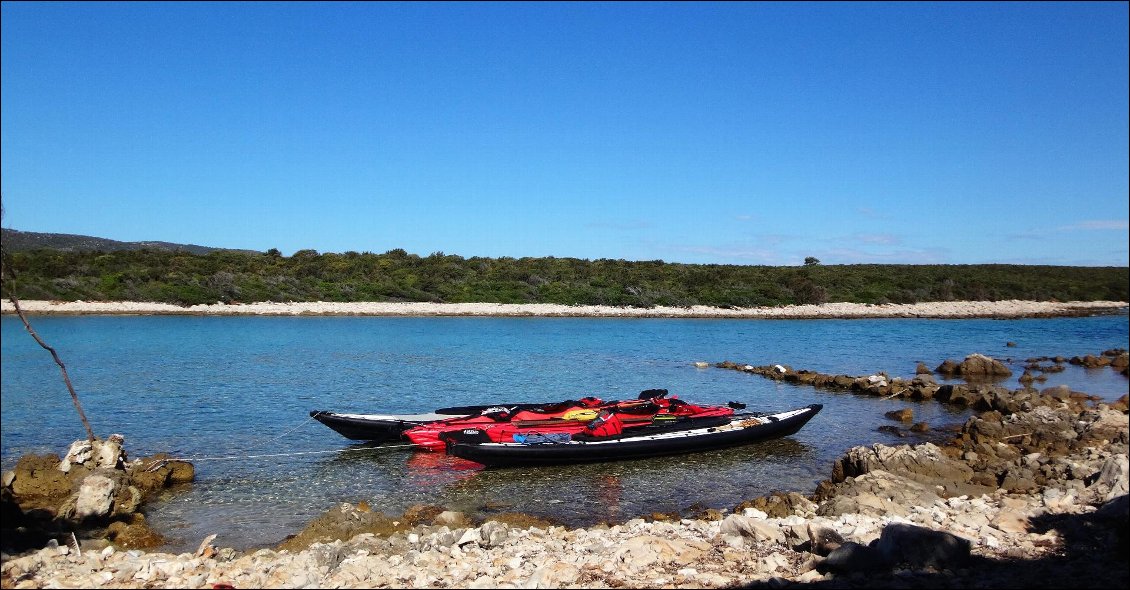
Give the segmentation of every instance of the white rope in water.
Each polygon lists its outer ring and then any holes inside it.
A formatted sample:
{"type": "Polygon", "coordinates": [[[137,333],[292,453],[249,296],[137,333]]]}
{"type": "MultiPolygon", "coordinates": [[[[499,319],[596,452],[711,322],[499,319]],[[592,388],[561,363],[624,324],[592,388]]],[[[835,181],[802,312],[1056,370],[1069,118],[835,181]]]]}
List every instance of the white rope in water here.
{"type": "Polygon", "coordinates": [[[276,437],[265,442],[260,444],[259,446],[274,442],[293,432],[299,428],[305,425],[311,421],[315,420],[315,416],[323,412],[317,412],[317,413],[310,415],[307,419],[300,423],[295,426],[289,430],[276,437]]]}
{"type": "Polygon", "coordinates": [[[281,453],[250,455],[238,455],[207,457],[188,457],[163,459],[148,467],[145,471],[153,471],[170,462],[174,461],[195,462],[199,461],[249,459],[280,457],[321,454],[358,452],[365,451],[373,451],[414,447],[413,443],[398,445],[384,445],[354,449],[342,449],[319,451],[304,451],[288,453],[281,453]]]}
{"type": "Polygon", "coordinates": [[[183,460],[199,461],[212,460],[251,459],[257,458],[280,457],[318,454],[343,453],[382,450],[389,449],[413,447],[413,444],[405,444],[401,445],[385,445],[355,449],[343,449],[319,451],[307,451],[287,453],[264,454],[256,455],[238,455],[215,457],[197,457],[183,460]]]}
{"type": "MultiPolygon", "coordinates": [[[[391,449],[406,448],[416,446],[410,443],[399,445],[384,445],[354,449],[340,449],[320,451],[307,451],[251,455],[238,455],[211,457],[196,457],[172,458],[159,461],[148,467],[145,471],[153,471],[157,469],[171,461],[183,461],[187,462],[217,460],[251,459],[321,454],[358,452],[391,449]]],[[[317,414],[313,414],[305,420],[281,434],[273,438],[257,444],[253,448],[261,447],[277,441],[314,420],[317,414]]]]}

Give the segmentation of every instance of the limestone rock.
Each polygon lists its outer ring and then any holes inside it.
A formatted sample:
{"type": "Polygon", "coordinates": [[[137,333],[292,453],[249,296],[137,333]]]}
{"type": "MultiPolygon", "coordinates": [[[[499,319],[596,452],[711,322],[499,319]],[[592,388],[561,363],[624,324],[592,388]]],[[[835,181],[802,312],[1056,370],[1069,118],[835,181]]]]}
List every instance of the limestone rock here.
{"type": "Polygon", "coordinates": [[[90,518],[103,518],[110,514],[117,491],[117,482],[113,479],[100,474],[92,474],[84,479],[78,493],[75,508],[75,517],[80,520],[90,518]]]}
{"type": "Polygon", "coordinates": [[[149,457],[138,460],[129,464],[126,470],[132,484],[144,494],[148,494],[175,485],[193,482],[195,475],[195,469],[193,465],[186,461],[176,459],[165,453],[159,453],[149,457]]]}
{"type": "Polygon", "coordinates": [[[797,492],[774,492],[769,495],[756,498],[739,504],[733,511],[739,513],[748,508],[754,508],[764,513],[766,517],[783,518],[794,514],[803,516],[813,514],[816,507],[815,503],[797,492]]]}
{"type": "Polygon", "coordinates": [[[817,514],[822,516],[834,517],[846,514],[862,514],[872,516],[905,516],[910,506],[928,506],[940,500],[933,486],[928,486],[898,475],[881,470],[873,470],[857,477],[851,478],[835,485],[832,497],[820,504],[817,514]]]}
{"type": "Polygon", "coordinates": [[[1000,361],[980,354],[975,353],[966,357],[964,361],[958,366],[958,373],[965,377],[972,376],[976,377],[981,376],[989,377],[1002,376],[1006,377],[1011,375],[1012,371],[1000,361]]]}
{"type": "Polygon", "coordinates": [[[301,531],[281,542],[277,548],[295,551],[308,547],[313,543],[337,540],[347,540],[364,533],[387,536],[393,532],[406,528],[404,524],[396,524],[391,517],[377,511],[363,509],[348,503],[344,503],[328,510],[314,520],[301,531]]]}
{"type": "Polygon", "coordinates": [[[61,461],[57,455],[44,455],[26,454],[19,459],[14,469],[14,474],[12,478],[11,489],[16,496],[23,498],[33,497],[50,498],[56,498],[60,501],[71,493],[71,484],[64,472],[59,470],[58,466],[61,461]]]}
{"type": "Polygon", "coordinates": [[[655,566],[662,566],[668,564],[685,565],[698,561],[706,551],[710,550],[709,544],[700,542],[692,543],[676,540],[670,540],[652,535],[641,535],[629,539],[620,545],[619,549],[614,553],[614,561],[623,563],[632,569],[637,570],[655,566]]]}
{"type": "Polygon", "coordinates": [[[952,359],[945,359],[935,370],[935,372],[946,375],[952,375],[958,373],[960,365],[961,364],[952,359]]]}
{"type": "Polygon", "coordinates": [[[93,442],[88,440],[79,440],[73,442],[66,454],[59,464],[58,469],[65,473],[70,471],[73,465],[80,465],[85,463],[91,459],[94,453],[93,442]]]}
{"type": "Polygon", "coordinates": [[[1091,487],[1091,492],[1103,502],[1109,502],[1120,496],[1126,496],[1130,491],[1130,481],[1128,481],[1128,473],[1130,473],[1130,465],[1127,454],[1120,454],[1109,457],[1103,465],[1098,477],[1091,487]]]}
{"type": "Polygon", "coordinates": [[[885,413],[885,417],[894,420],[906,423],[913,421],[913,410],[909,408],[904,408],[902,409],[889,411],[885,413]]]}
{"type": "Polygon", "coordinates": [[[857,446],[851,449],[833,464],[833,482],[840,482],[848,477],[860,475],[876,470],[881,470],[931,485],[943,485],[955,491],[971,481],[973,471],[970,466],[962,462],[951,458],[932,442],[916,446],[902,446],[894,447],[878,444],[868,447],[857,446]]]}

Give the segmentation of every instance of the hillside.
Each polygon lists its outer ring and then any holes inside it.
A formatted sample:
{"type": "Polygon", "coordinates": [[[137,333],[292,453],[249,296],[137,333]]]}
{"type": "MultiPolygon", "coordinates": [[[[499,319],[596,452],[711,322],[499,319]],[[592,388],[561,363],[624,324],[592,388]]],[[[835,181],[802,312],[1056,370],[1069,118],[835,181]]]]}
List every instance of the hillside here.
{"type": "Polygon", "coordinates": [[[273,249],[262,253],[153,242],[126,243],[74,235],[36,243],[36,234],[4,230],[4,249],[19,280],[3,280],[2,292],[27,300],[160,302],[181,305],[241,302],[317,302],[533,303],[633,307],[757,307],[838,302],[875,304],[962,301],[1127,301],[1130,297],[1130,270],[1126,267],[1080,267],[990,264],[972,265],[835,265],[771,266],[692,264],[604,259],[472,257],[434,253],[424,257],[398,249],[379,254],[369,252],[323,253],[303,249],[288,257],[273,249]]]}
{"type": "MultiPolygon", "coordinates": [[[[226,249],[187,244],[181,244],[158,241],[124,242],[103,238],[81,235],[53,233],[28,232],[6,228],[1,231],[4,250],[8,252],[28,251],[43,248],[67,252],[86,251],[100,251],[104,252],[141,250],[145,249],[162,251],[185,252],[193,254],[207,254],[211,252],[226,249]]],[[[256,253],[250,250],[233,250],[239,252],[256,253]]]]}

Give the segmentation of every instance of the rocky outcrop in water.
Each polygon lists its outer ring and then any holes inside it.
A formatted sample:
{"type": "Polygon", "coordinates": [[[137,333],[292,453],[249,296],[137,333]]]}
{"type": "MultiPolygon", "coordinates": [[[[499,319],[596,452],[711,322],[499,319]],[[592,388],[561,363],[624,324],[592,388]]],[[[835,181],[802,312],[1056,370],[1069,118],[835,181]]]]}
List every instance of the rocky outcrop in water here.
{"type": "Polygon", "coordinates": [[[1012,371],[1000,361],[980,354],[975,353],[968,356],[960,363],[949,359],[945,360],[935,371],[950,376],[959,376],[969,378],[986,378],[1007,377],[1011,375],[1012,371]]]}
{"type": "Polygon", "coordinates": [[[194,470],[191,464],[161,455],[129,462],[123,446],[124,438],[118,434],[103,440],[82,440],[74,442],[61,460],[57,455],[26,455],[20,458],[14,469],[3,475],[3,498],[4,520],[2,528],[3,549],[7,552],[42,546],[49,539],[62,540],[92,537],[106,538],[125,548],[149,548],[161,546],[165,540],[149,528],[140,510],[145,501],[161,490],[194,480],[194,470]]]}
{"type": "Polygon", "coordinates": [[[1033,370],[1038,370],[1046,372],[1058,372],[1063,370],[1063,365],[1067,363],[1088,368],[1108,367],[1124,376],[1128,375],[1128,367],[1130,367],[1130,352],[1123,348],[1107,349],[1098,355],[1091,354],[1080,356],[1074,356],[1069,359],[1063,356],[1049,357],[1045,356],[1027,359],[1028,364],[1026,368],[1033,370]],[[1039,365],[1040,362],[1052,361],[1053,365],[1039,365]]]}
{"type": "MultiPolygon", "coordinates": [[[[964,374],[968,383],[939,384],[930,373],[917,373],[910,379],[889,376],[884,372],[861,376],[827,374],[806,370],[794,370],[791,366],[781,364],[758,366],[724,361],[714,365],[720,368],[740,371],[795,385],[895,399],[932,400],[948,404],[967,407],[977,411],[996,411],[1007,414],[1042,405],[1054,407],[1067,403],[1078,409],[1102,400],[1100,397],[1073,391],[1063,385],[1040,390],[1030,387],[1014,390],[992,384],[991,376],[996,369],[984,369],[988,373],[964,374]]],[[[967,363],[976,367],[993,367],[1001,361],[975,354],[968,357],[965,363],[953,363],[953,375],[964,375],[959,367],[967,363]]]]}

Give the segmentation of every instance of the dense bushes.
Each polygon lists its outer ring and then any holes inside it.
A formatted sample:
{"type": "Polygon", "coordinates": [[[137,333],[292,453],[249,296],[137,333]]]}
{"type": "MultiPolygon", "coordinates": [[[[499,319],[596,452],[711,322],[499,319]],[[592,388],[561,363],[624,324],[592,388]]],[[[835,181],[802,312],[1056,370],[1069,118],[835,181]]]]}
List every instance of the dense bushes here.
{"type": "Polygon", "coordinates": [[[149,250],[98,252],[66,252],[44,249],[11,253],[18,281],[5,280],[2,291],[26,299],[159,301],[185,305],[216,302],[293,301],[413,301],[584,304],[649,307],[703,305],[744,307],[826,302],[895,303],[960,300],[1129,300],[1130,276],[1126,267],[1082,267],[991,265],[807,265],[795,267],[678,264],[659,261],[587,260],[568,258],[467,258],[439,253],[421,257],[398,249],[382,254],[349,252],[320,254],[307,249],[285,258],[276,250],[260,253],[217,251],[206,254],[149,250]]]}

